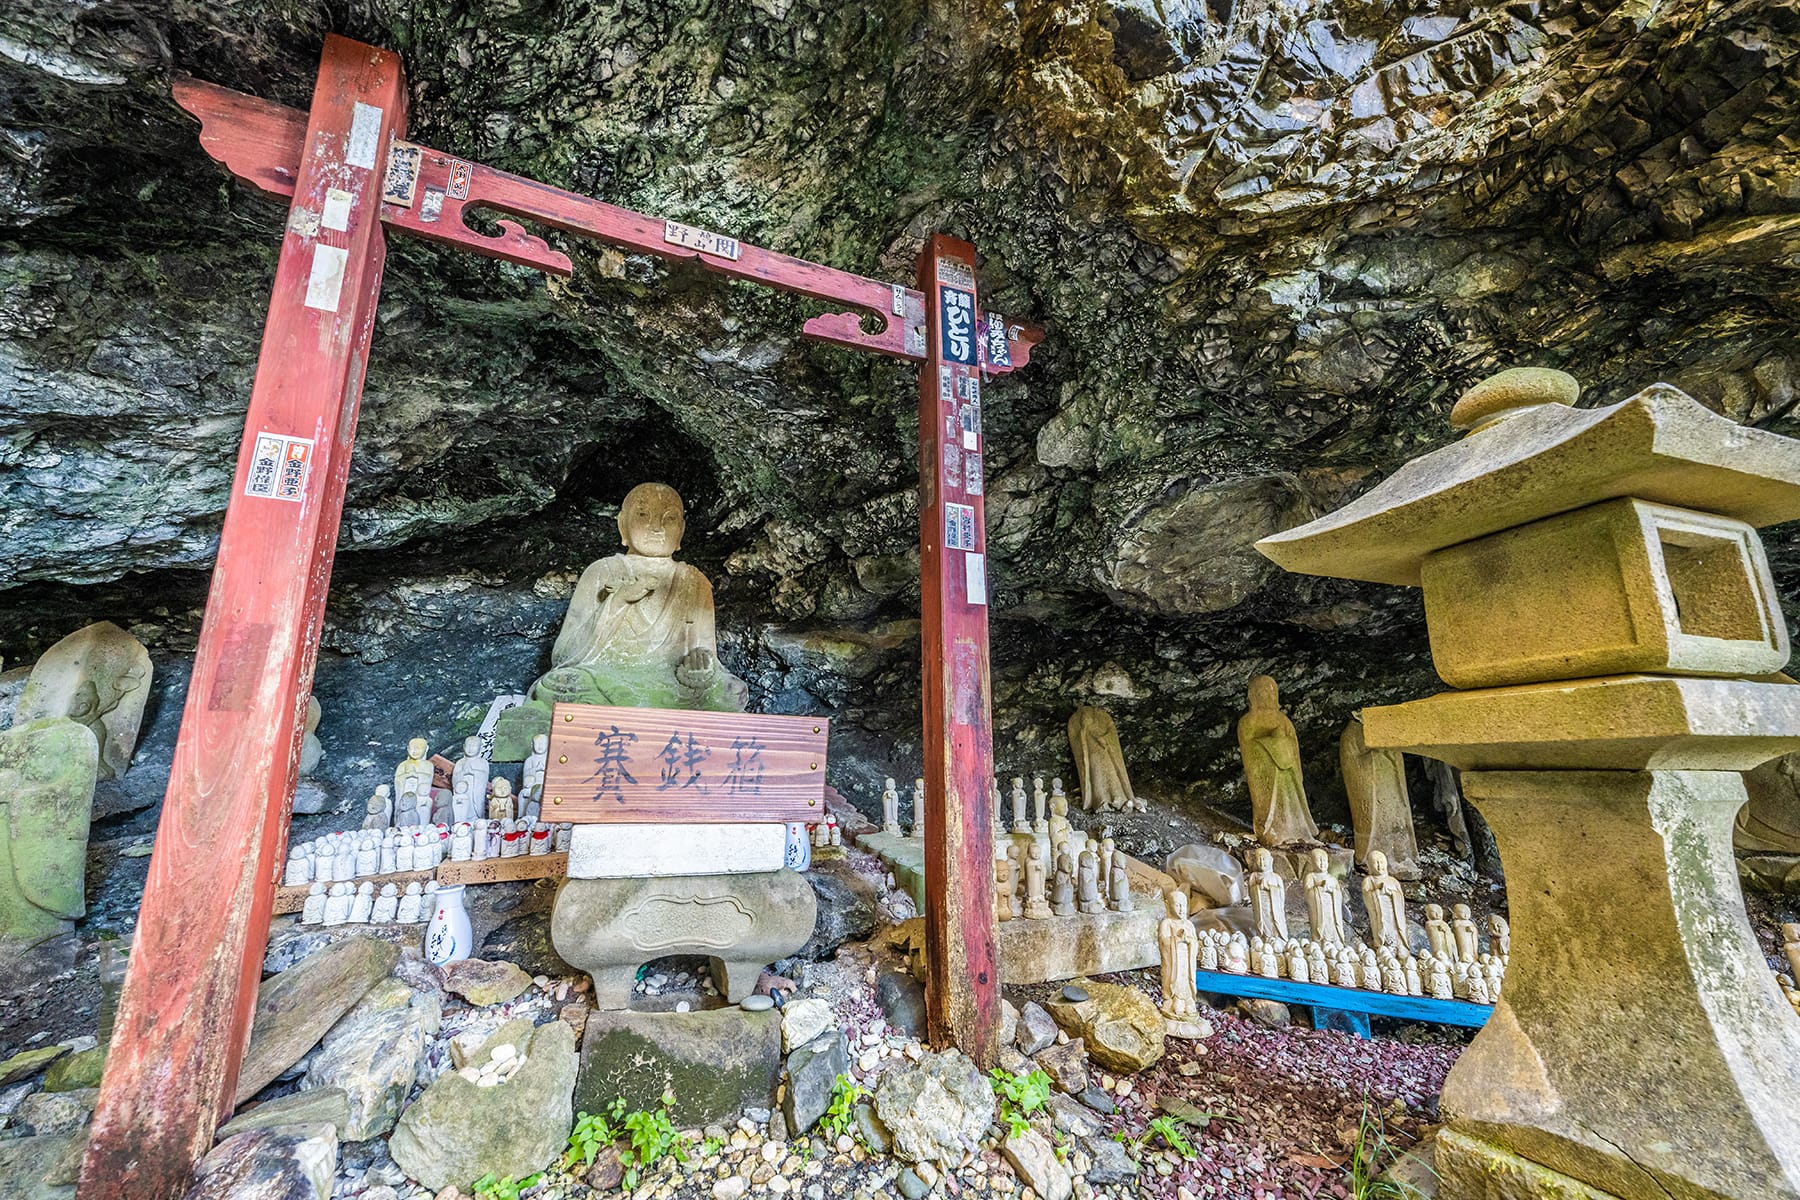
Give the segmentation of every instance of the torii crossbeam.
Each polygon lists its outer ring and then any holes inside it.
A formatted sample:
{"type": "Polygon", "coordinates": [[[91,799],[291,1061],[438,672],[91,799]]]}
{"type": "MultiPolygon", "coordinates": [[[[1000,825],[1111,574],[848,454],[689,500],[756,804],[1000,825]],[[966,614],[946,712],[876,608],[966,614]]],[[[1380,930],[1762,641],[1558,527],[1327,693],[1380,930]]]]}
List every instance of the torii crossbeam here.
{"type": "Polygon", "coordinates": [[[980,408],[980,377],[1025,366],[1039,331],[977,315],[973,246],[934,234],[919,257],[918,288],[890,285],[544,185],[404,141],[407,95],[399,56],[336,36],[327,37],[310,113],[192,80],[175,84],[177,102],[202,120],[202,145],[235,174],[273,194],[292,197],[230,499],[124,990],[81,1175],[80,1200],[175,1200],[235,1101],[239,1062],[250,1032],[342,507],[389,228],[565,276],[571,261],[509,219],[493,237],[465,224],[470,209],[489,210],[662,258],[690,260],[711,271],[849,307],[807,320],[802,333],[820,341],[920,362],[920,492],[927,853],[928,1022],[934,1044],[957,1044],[986,1065],[995,1056],[999,1011],[989,785],[992,771],[980,408]]]}

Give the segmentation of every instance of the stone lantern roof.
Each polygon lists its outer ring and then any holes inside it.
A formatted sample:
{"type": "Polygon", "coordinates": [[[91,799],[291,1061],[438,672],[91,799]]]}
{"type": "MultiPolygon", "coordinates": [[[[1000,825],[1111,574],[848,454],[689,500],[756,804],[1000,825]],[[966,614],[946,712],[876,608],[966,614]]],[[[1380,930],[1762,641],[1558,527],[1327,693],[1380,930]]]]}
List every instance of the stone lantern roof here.
{"type": "Polygon", "coordinates": [[[1574,382],[1560,373],[1525,369],[1496,376],[1465,396],[1452,418],[1480,424],[1464,439],[1407,463],[1370,491],[1334,512],[1256,542],[1259,551],[1289,572],[1419,587],[1422,560],[1434,551],[1603,501],[1627,497],[1728,517],[1759,527],[1800,518],[1800,441],[1733,423],[1667,383],[1654,384],[1621,403],[1599,409],[1577,409],[1557,398],[1573,398],[1574,382]],[[1492,384],[1527,373],[1567,380],[1565,389],[1549,389],[1530,379],[1495,405],[1492,384]]]}

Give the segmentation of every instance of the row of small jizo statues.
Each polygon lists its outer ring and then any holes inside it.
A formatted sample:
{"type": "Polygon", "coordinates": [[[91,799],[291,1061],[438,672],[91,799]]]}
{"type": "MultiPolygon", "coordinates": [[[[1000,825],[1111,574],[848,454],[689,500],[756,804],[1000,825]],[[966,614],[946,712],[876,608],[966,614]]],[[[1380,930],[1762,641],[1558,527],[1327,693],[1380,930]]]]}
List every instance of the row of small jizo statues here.
{"type": "Polygon", "coordinates": [[[465,738],[462,756],[450,765],[450,788],[434,785],[442,760],[433,761],[426,739],[416,737],[409,742],[407,756],[395,768],[393,785],[380,784],[365,805],[364,829],[431,825],[452,826],[477,820],[484,812],[487,820],[539,820],[547,763],[548,737],[540,734],[533,739],[533,751],[524,761],[519,792],[515,795],[508,778],[491,774],[491,763],[483,753],[480,737],[465,738]]]}
{"type": "Polygon", "coordinates": [[[541,855],[568,850],[574,826],[569,823],[548,824],[540,821],[487,819],[447,826],[439,824],[380,830],[335,831],[290,848],[283,883],[291,887],[434,869],[447,857],[456,862],[541,855]]]}

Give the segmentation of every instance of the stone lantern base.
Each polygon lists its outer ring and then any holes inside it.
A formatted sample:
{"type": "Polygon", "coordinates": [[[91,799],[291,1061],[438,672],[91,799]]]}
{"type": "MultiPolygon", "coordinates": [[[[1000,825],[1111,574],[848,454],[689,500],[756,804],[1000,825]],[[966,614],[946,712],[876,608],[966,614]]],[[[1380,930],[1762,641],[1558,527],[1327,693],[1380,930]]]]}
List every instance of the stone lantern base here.
{"type": "Polygon", "coordinates": [[[1599,1200],[1795,1200],[1800,1197],[1800,1019],[1778,990],[1745,915],[1732,852],[1732,820],[1746,796],[1740,774],[1727,771],[1467,771],[1462,786],[1497,836],[1506,873],[1512,925],[1512,952],[1504,993],[1492,1017],[1451,1071],[1441,1097],[1448,1129],[1439,1144],[1439,1170],[1451,1195],[1494,1200],[1599,1200]]]}
{"type": "Polygon", "coordinates": [[[739,1003],[754,990],[764,966],[799,950],[814,933],[817,900],[812,887],[799,873],[785,869],[764,872],[632,878],[568,878],[559,887],[551,917],[551,940],[555,949],[568,963],[591,973],[597,1009],[628,1009],[638,967],[653,959],[677,954],[709,957],[716,985],[730,1003],[739,1003]]]}

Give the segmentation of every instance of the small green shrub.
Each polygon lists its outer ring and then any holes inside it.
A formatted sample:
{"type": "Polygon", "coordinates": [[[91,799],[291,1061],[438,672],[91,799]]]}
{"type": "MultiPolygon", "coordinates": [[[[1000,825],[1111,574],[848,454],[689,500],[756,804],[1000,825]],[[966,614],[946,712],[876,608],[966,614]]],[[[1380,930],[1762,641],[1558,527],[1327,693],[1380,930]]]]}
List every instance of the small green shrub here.
{"type": "Polygon", "coordinates": [[[542,1178],[541,1173],[531,1175],[522,1180],[516,1182],[509,1176],[499,1180],[490,1172],[474,1183],[474,1195],[477,1200],[518,1200],[521,1192],[533,1186],[542,1178]]]}
{"type": "Polygon", "coordinates": [[[1000,1118],[1011,1134],[1017,1135],[1029,1129],[1029,1117],[1046,1108],[1052,1085],[1049,1075],[1038,1069],[1025,1074],[1016,1075],[997,1069],[990,1071],[990,1083],[1000,1103],[1000,1118]]]}
{"type": "Polygon", "coordinates": [[[833,1141],[852,1126],[856,1106],[862,1096],[862,1089],[846,1074],[838,1074],[833,1083],[831,1100],[827,1110],[820,1120],[820,1127],[833,1141]]]}

